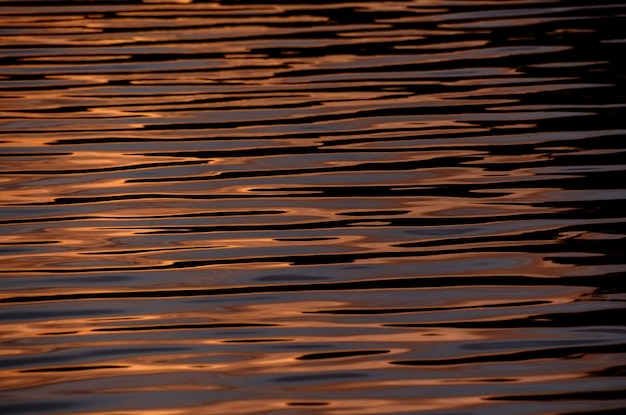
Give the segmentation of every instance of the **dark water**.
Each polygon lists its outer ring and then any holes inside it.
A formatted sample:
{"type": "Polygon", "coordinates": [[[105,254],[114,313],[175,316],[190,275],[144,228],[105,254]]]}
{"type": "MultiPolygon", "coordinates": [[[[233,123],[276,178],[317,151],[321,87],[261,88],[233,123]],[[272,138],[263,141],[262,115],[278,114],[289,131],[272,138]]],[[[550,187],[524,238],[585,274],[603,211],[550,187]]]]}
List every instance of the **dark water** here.
{"type": "Polygon", "coordinates": [[[0,414],[190,415],[195,414],[427,414],[468,415],[621,414],[626,405],[625,281],[626,277],[626,4],[622,1],[463,0],[365,1],[26,1],[0,2],[1,167],[0,184],[0,414]]]}

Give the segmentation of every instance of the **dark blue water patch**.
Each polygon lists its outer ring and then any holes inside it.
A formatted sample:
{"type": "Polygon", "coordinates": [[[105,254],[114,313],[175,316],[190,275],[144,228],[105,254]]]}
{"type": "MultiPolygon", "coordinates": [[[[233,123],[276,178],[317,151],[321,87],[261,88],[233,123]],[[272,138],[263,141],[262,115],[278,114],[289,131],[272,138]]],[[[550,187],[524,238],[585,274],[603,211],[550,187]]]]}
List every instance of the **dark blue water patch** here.
{"type": "Polygon", "coordinates": [[[6,403],[0,404],[0,410],[8,414],[32,414],[41,413],[45,414],[48,413],[52,414],[57,413],[61,413],[61,411],[75,411],[80,409],[82,406],[75,402],[71,402],[54,400],[49,401],[39,400],[36,402],[28,402],[6,403]]]}
{"type": "Polygon", "coordinates": [[[361,373],[345,373],[335,372],[333,373],[312,374],[302,375],[295,375],[285,376],[279,377],[274,379],[274,382],[282,383],[301,382],[332,381],[337,380],[362,378],[367,377],[367,374],[361,373]]]}
{"type": "Polygon", "coordinates": [[[253,280],[264,282],[282,282],[289,283],[287,282],[310,281],[317,281],[330,280],[331,277],[311,275],[301,274],[281,274],[277,275],[269,275],[257,277],[253,280]]]}
{"type": "Polygon", "coordinates": [[[509,353],[485,354],[456,358],[436,359],[408,360],[401,360],[389,362],[392,364],[406,366],[439,366],[458,365],[482,363],[529,361],[543,359],[578,359],[588,354],[617,355],[623,354],[624,343],[620,344],[595,346],[582,346],[574,345],[571,347],[558,347],[552,348],[509,353]]]}
{"type": "Polygon", "coordinates": [[[353,351],[330,352],[326,353],[318,353],[308,354],[297,357],[298,360],[317,360],[334,359],[355,357],[389,353],[389,351],[385,350],[355,350],[353,351]]]}

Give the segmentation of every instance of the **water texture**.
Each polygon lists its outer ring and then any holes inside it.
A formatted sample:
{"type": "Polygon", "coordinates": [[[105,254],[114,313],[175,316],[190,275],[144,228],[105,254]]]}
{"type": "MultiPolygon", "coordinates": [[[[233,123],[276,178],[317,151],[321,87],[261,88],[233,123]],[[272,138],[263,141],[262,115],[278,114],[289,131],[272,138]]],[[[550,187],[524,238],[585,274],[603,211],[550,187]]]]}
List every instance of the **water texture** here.
{"type": "Polygon", "coordinates": [[[622,414],[626,407],[626,186],[626,4],[622,1],[535,0],[259,1],[246,0],[44,1],[0,1],[0,413],[10,415],[386,414],[471,415],[622,414]]]}

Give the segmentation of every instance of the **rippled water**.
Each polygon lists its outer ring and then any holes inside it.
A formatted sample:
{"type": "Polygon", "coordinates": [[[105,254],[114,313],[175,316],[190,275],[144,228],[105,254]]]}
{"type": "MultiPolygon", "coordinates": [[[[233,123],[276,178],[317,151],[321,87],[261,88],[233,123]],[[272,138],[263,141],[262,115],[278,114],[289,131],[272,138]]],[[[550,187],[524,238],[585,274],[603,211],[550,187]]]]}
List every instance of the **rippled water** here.
{"type": "Polygon", "coordinates": [[[281,1],[0,1],[1,168],[0,183],[0,414],[182,415],[187,414],[621,414],[626,405],[626,320],[624,311],[626,267],[626,87],[626,4],[622,1],[513,0],[281,1]]]}

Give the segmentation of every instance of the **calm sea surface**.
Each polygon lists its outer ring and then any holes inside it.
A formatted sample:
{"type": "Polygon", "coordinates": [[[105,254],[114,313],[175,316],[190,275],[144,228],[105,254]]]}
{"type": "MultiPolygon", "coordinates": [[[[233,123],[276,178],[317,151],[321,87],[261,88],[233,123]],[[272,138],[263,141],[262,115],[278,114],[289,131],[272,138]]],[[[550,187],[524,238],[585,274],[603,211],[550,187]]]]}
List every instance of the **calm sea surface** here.
{"type": "Polygon", "coordinates": [[[626,2],[605,0],[510,0],[272,1],[234,0],[0,1],[0,414],[5,415],[219,415],[223,414],[340,415],[555,415],[626,414],[626,2]]]}

